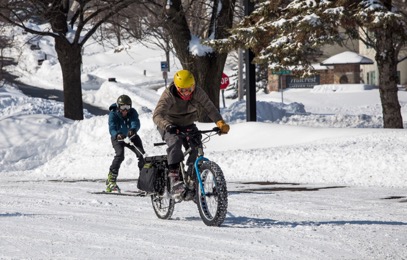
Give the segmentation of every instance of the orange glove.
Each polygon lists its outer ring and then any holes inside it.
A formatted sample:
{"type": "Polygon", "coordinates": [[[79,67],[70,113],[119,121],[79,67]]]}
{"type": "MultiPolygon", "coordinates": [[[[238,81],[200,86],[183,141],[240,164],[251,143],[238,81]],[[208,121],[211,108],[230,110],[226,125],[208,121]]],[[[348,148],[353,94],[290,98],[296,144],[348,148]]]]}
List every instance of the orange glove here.
{"type": "Polygon", "coordinates": [[[220,129],[221,134],[227,134],[229,132],[230,128],[230,127],[227,123],[226,124],[224,120],[220,120],[216,122],[217,127],[220,129]]]}

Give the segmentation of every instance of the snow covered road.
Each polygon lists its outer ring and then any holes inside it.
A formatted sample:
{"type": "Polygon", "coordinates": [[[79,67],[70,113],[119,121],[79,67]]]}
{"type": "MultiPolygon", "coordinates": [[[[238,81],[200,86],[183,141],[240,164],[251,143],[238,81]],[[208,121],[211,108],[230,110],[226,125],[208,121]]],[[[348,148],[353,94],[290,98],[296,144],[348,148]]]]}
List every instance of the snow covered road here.
{"type": "MultiPolygon", "coordinates": [[[[268,184],[254,184],[228,183],[229,197],[228,216],[220,228],[208,227],[201,221],[196,205],[192,202],[177,204],[171,220],[160,220],[155,215],[148,197],[131,197],[90,194],[104,188],[103,180],[87,181],[22,181],[16,178],[8,178],[0,184],[0,259],[172,259],[176,258],[185,259],[407,259],[407,235],[406,199],[404,189],[356,187],[338,187],[334,185],[268,184]]],[[[136,190],[136,181],[119,182],[123,190],[136,190]]]]}

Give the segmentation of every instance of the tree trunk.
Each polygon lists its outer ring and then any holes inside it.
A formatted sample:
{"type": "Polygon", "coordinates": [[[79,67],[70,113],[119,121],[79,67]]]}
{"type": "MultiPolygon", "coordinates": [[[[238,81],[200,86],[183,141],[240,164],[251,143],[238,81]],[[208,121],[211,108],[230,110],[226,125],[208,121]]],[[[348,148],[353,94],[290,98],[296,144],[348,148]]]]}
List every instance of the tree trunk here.
{"type": "Polygon", "coordinates": [[[64,103],[64,117],[75,120],[83,120],[83,103],[82,99],[81,76],[82,55],[81,54],[82,47],[78,44],[74,43],[74,44],[69,43],[65,38],[61,37],[55,37],[55,46],[62,71],[63,81],[64,103]]]}
{"type": "Polygon", "coordinates": [[[383,113],[383,122],[384,128],[403,128],[403,123],[398,96],[397,79],[397,58],[398,54],[394,47],[392,30],[390,29],[377,31],[375,32],[376,42],[376,56],[375,58],[377,62],[379,74],[379,87],[383,113]]]}
{"type": "MultiPolygon", "coordinates": [[[[193,71],[198,83],[198,86],[205,90],[210,99],[219,110],[219,105],[220,87],[222,74],[227,55],[228,54],[218,54],[212,53],[211,55],[207,55],[202,57],[196,57],[190,69],[193,71]]],[[[198,109],[199,113],[199,122],[212,122],[207,116],[206,112],[198,109]]]]}
{"type": "MultiPolygon", "coordinates": [[[[191,32],[180,0],[173,0],[170,10],[166,10],[166,22],[164,26],[171,38],[178,57],[184,69],[190,70],[195,76],[197,86],[202,88],[208,95],[210,99],[219,110],[219,105],[220,87],[222,74],[227,57],[227,53],[222,53],[212,52],[202,56],[193,56],[189,50],[189,45],[191,38],[191,32]]],[[[216,18],[215,38],[226,38],[228,31],[232,26],[234,4],[235,0],[222,1],[222,8],[220,12],[214,12],[218,15],[216,18]]],[[[211,122],[206,112],[199,109],[199,122],[211,122]]]]}
{"type": "Polygon", "coordinates": [[[169,73],[171,69],[170,60],[170,51],[166,50],[165,50],[166,62],[167,60],[168,67],[168,71],[169,73]]]}

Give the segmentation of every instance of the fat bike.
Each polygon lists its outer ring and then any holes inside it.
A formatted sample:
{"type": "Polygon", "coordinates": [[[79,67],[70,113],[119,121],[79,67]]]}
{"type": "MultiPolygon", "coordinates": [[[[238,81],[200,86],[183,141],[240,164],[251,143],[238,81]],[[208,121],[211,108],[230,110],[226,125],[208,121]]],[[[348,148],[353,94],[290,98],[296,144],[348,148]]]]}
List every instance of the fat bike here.
{"type": "MultiPolygon", "coordinates": [[[[145,157],[145,165],[142,172],[149,174],[148,181],[143,181],[151,184],[149,188],[144,188],[148,195],[150,195],[152,204],[154,211],[158,218],[163,219],[170,219],[174,211],[175,205],[180,202],[193,201],[197,206],[201,218],[204,223],[209,226],[220,226],[224,221],[227,213],[228,201],[228,196],[226,182],[223,172],[219,165],[205,157],[204,154],[203,144],[209,141],[211,136],[220,134],[220,129],[216,127],[211,130],[195,130],[179,132],[187,142],[184,156],[187,160],[180,163],[180,177],[184,184],[185,189],[182,193],[177,195],[171,194],[170,182],[168,177],[169,169],[166,155],[150,156],[145,157]]],[[[167,144],[164,142],[159,143],[155,143],[154,146],[161,146],[167,144]]],[[[139,184],[142,186],[139,178],[139,184]]],[[[142,191],[143,187],[139,187],[142,191]]]]}

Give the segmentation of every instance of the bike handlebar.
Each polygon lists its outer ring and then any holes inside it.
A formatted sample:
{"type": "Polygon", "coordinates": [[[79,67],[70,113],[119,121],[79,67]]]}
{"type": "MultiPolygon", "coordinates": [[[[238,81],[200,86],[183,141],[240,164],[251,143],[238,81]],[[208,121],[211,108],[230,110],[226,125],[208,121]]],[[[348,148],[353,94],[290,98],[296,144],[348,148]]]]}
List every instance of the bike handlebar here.
{"type": "Polygon", "coordinates": [[[205,133],[216,132],[217,134],[221,134],[220,129],[219,127],[214,127],[213,129],[209,130],[198,130],[199,133],[205,133]]]}
{"type": "MultiPolygon", "coordinates": [[[[215,132],[220,135],[221,134],[220,129],[219,127],[214,127],[213,129],[209,130],[199,130],[193,133],[208,133],[215,132]]],[[[166,145],[166,142],[160,142],[159,143],[155,143],[152,145],[156,146],[159,146],[166,145]]],[[[186,132],[180,132],[180,134],[188,135],[190,133],[186,132]]]]}

